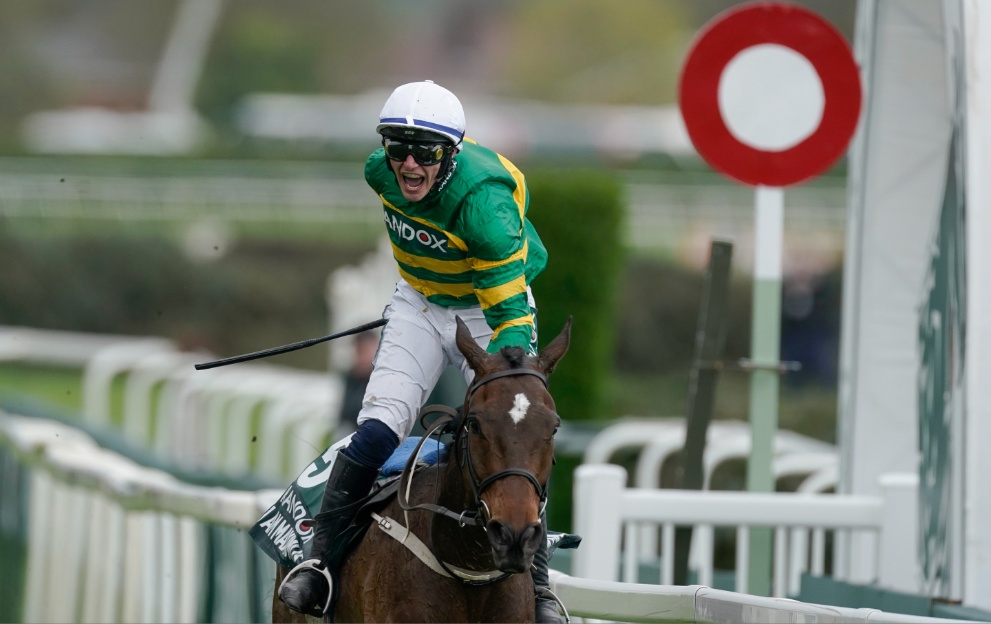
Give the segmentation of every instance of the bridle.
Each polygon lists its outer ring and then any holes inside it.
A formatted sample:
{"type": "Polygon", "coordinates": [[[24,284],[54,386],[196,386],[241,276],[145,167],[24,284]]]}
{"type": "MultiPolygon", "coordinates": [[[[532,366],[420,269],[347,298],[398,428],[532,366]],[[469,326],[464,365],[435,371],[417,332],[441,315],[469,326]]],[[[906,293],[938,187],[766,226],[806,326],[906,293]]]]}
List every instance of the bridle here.
{"type": "Polygon", "coordinates": [[[536,476],[531,472],[522,468],[507,468],[496,472],[483,479],[478,478],[471,456],[471,447],[468,434],[468,425],[470,410],[470,401],[475,391],[485,384],[499,378],[510,376],[530,375],[538,377],[546,388],[547,380],[545,375],[535,370],[526,368],[515,368],[490,374],[473,383],[467,392],[455,440],[461,451],[457,458],[460,467],[467,465],[473,491],[475,505],[480,510],[484,510],[484,516],[490,516],[489,509],[481,497],[482,492],[495,481],[511,476],[520,476],[530,481],[539,496],[539,510],[538,515],[544,511],[547,503],[547,492],[546,487],[541,485],[536,476]]]}
{"type": "Polygon", "coordinates": [[[547,505],[547,490],[532,472],[521,468],[510,467],[494,473],[483,479],[479,479],[471,457],[468,427],[471,399],[479,388],[496,379],[511,376],[531,375],[539,379],[547,387],[547,377],[542,372],[527,368],[514,368],[489,374],[476,381],[468,388],[463,406],[460,413],[446,406],[431,405],[423,408],[420,414],[421,424],[428,414],[441,412],[442,416],[434,420],[429,426],[408,460],[400,477],[399,505],[403,510],[424,509],[456,520],[463,526],[469,525],[485,527],[490,517],[490,512],[481,497],[482,492],[495,481],[511,476],[520,476],[531,482],[538,494],[541,513],[547,505]],[[442,506],[429,503],[410,505],[408,499],[410,481],[419,451],[425,441],[437,431],[441,433],[451,432],[455,434],[454,444],[460,451],[457,455],[458,466],[467,466],[472,488],[476,510],[456,513],[442,506]]]}

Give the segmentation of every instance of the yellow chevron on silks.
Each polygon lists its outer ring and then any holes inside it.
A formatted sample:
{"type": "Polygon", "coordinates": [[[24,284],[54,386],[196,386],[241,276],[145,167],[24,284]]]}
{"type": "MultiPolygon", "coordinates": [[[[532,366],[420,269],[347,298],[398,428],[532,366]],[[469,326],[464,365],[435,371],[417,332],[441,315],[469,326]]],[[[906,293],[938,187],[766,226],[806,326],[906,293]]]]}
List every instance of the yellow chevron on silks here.
{"type": "Polygon", "coordinates": [[[516,188],[513,193],[513,198],[518,208],[520,217],[522,223],[525,215],[526,203],[526,192],[525,179],[521,171],[510,161],[500,154],[497,154],[499,160],[505,169],[509,172],[516,184],[516,188]]]}
{"type": "Polygon", "coordinates": [[[460,298],[473,294],[474,290],[473,286],[470,282],[460,283],[442,283],[419,278],[405,271],[400,266],[399,271],[400,275],[416,290],[428,298],[435,295],[443,295],[460,298]]]}
{"type": "Polygon", "coordinates": [[[526,261],[528,250],[528,241],[524,240],[523,246],[519,251],[504,259],[493,261],[483,260],[476,258],[470,258],[470,262],[471,268],[477,271],[482,271],[502,266],[519,260],[526,261]]]}
{"type": "Polygon", "coordinates": [[[494,331],[493,335],[490,340],[493,341],[497,339],[500,332],[511,327],[518,326],[533,325],[533,319],[532,314],[527,314],[529,315],[501,323],[494,331]]]}
{"type": "Polygon", "coordinates": [[[420,255],[414,255],[398,247],[392,242],[393,254],[395,259],[399,262],[405,264],[423,268],[431,271],[435,273],[446,274],[458,274],[467,272],[471,270],[472,266],[467,258],[456,260],[442,260],[420,255]]]}
{"type": "Polygon", "coordinates": [[[526,288],[525,276],[521,276],[511,281],[501,285],[475,291],[476,295],[483,310],[494,306],[512,297],[525,292],[526,288]]]}

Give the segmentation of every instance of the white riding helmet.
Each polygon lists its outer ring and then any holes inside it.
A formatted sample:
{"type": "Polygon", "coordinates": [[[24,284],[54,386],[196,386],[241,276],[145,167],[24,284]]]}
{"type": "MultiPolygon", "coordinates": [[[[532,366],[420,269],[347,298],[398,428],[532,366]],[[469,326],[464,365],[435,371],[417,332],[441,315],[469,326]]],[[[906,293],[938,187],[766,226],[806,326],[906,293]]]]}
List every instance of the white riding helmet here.
{"type": "Polygon", "coordinates": [[[398,132],[393,134],[405,135],[415,140],[427,139],[431,134],[440,135],[451,142],[459,150],[463,139],[466,125],[463,107],[457,97],[450,91],[429,80],[405,84],[396,88],[386,102],[381,112],[376,132],[382,134],[384,129],[395,128],[398,132]]]}

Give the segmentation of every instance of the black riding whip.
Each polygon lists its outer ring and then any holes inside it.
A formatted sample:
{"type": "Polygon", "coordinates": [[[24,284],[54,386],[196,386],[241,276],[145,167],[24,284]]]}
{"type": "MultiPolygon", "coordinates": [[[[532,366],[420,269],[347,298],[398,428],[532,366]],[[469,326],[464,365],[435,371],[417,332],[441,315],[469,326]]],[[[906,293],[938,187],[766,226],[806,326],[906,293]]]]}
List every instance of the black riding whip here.
{"type": "Polygon", "coordinates": [[[359,333],[383,326],[387,321],[383,318],[338,333],[271,348],[255,352],[194,365],[195,370],[204,370],[226,365],[262,358],[308,347],[331,340],[359,333]]]}

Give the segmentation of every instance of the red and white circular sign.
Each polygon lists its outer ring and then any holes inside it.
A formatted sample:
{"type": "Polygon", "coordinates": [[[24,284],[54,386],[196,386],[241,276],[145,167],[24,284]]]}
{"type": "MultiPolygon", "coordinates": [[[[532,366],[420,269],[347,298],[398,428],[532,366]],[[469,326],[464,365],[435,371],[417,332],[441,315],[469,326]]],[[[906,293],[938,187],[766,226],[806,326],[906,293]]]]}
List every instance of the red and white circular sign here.
{"type": "MultiPolygon", "coordinates": [[[[683,68],[679,85],[679,106],[693,145],[705,161],[724,174],[745,184],[781,187],[796,184],[819,174],[836,162],[845,151],[859,120],[862,98],[859,73],[847,41],[828,21],[803,7],[781,3],[756,2],[723,12],[706,25],[693,43],[683,68]],[[742,60],[748,53],[776,48],[800,55],[814,71],[822,85],[817,98],[796,99],[812,112],[804,111],[806,119],[793,122],[800,128],[796,139],[790,142],[774,137],[762,142],[755,133],[745,134],[724,108],[743,98],[727,98],[720,87],[735,60],[742,60]],[[807,118],[821,111],[818,122],[807,118]]],[[[748,113],[770,116],[752,132],[774,134],[774,126],[785,125],[786,119],[771,104],[761,107],[760,96],[775,89],[768,89],[768,81],[788,82],[780,87],[787,90],[794,81],[787,72],[777,72],[769,65],[764,65],[762,79],[753,81],[753,89],[762,90],[749,94],[748,113]]],[[[750,58],[767,58],[752,53],[750,58]]]]}

